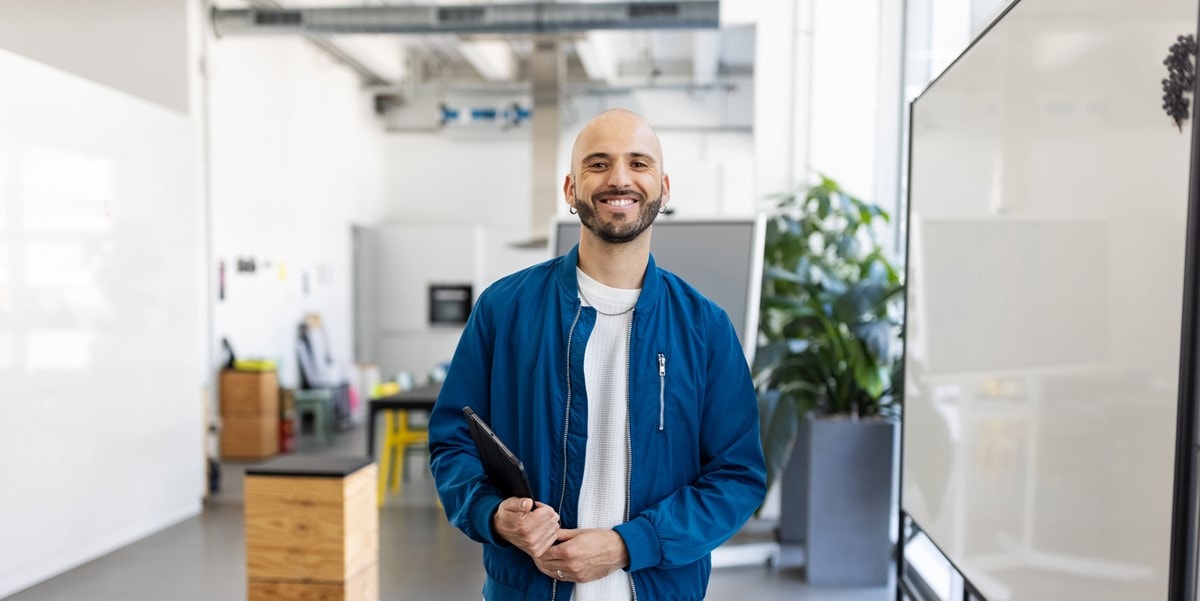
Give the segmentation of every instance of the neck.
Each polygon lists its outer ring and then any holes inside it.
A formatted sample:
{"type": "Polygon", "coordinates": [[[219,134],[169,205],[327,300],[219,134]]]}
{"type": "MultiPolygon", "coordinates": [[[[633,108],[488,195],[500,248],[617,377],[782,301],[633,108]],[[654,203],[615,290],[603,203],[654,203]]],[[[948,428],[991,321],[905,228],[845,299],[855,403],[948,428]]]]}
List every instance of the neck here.
{"type": "Polygon", "coordinates": [[[633,289],[641,288],[649,258],[651,228],[647,228],[638,238],[630,242],[621,244],[610,244],[593,235],[586,227],[581,226],[581,237],[579,249],[579,268],[591,278],[603,284],[614,288],[633,289]]]}

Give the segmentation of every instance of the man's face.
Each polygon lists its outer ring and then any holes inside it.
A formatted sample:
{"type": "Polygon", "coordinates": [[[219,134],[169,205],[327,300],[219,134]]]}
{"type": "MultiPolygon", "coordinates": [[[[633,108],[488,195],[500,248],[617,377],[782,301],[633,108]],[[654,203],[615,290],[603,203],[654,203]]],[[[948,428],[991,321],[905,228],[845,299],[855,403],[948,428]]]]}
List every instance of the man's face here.
{"type": "Polygon", "coordinates": [[[581,222],[591,233],[610,244],[622,244],[635,240],[653,223],[669,194],[669,181],[661,170],[661,150],[656,137],[647,125],[635,116],[618,114],[592,122],[580,136],[573,153],[573,173],[567,179],[564,189],[567,199],[577,209],[581,222]]]}

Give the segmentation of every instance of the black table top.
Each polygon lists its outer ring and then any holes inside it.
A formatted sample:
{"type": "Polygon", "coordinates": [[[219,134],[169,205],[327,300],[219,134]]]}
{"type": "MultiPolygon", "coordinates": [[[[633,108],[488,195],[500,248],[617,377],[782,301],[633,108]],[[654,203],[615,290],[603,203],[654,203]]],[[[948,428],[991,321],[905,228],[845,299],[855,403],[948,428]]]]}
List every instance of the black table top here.
{"type": "Polygon", "coordinates": [[[431,409],[436,401],[442,386],[440,382],[417,387],[394,395],[371,399],[369,403],[372,410],[387,409],[431,409]]]}
{"type": "Polygon", "coordinates": [[[246,468],[245,472],[247,476],[312,477],[321,478],[343,478],[373,463],[370,457],[332,456],[290,455],[277,458],[246,468]]]}

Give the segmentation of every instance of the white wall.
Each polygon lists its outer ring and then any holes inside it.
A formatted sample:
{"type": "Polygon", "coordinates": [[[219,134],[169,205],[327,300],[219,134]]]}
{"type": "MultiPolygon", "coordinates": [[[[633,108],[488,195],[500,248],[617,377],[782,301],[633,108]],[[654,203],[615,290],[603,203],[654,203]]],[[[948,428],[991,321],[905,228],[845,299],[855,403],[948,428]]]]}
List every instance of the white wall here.
{"type": "Polygon", "coordinates": [[[221,262],[225,267],[225,299],[213,299],[214,339],[228,338],[239,356],[272,358],[279,361],[282,386],[299,384],[294,348],[298,324],[307,312],[320,312],[335,360],[348,372],[352,360],[352,224],[373,224],[382,216],[385,172],[383,137],[354,73],[336,64],[298,38],[233,38],[208,41],[212,240],[212,257],[207,276],[216,279],[221,262]],[[237,259],[253,259],[258,267],[254,273],[238,273],[237,259]]]}
{"type": "Polygon", "coordinates": [[[110,4],[105,22],[115,34],[136,23],[165,35],[76,48],[61,45],[74,34],[74,20],[57,18],[72,2],[7,3],[0,6],[0,48],[7,33],[22,29],[20,50],[40,59],[53,55],[57,68],[0,49],[0,233],[0,399],[0,483],[0,598],[199,512],[204,483],[202,432],[203,343],[200,334],[204,317],[198,272],[202,250],[200,206],[195,186],[193,121],[179,106],[178,90],[186,100],[188,75],[181,60],[170,74],[120,60],[129,49],[177,59],[187,53],[187,28],[182,5],[148,1],[110,4]],[[103,78],[83,66],[76,75],[58,68],[75,64],[81,65],[105,64],[103,78]]]}

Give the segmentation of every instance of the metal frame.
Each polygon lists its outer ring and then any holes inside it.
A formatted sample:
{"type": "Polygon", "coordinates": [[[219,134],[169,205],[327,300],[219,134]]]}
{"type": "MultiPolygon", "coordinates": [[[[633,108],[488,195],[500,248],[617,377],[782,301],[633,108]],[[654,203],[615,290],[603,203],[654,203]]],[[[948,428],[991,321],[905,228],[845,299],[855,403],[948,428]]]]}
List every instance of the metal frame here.
{"type": "Polygon", "coordinates": [[[1200,95],[1200,78],[1192,90],[1192,120],[1188,208],[1185,250],[1184,289],[1176,426],[1175,478],[1172,507],[1171,543],[1168,601],[1193,601],[1197,595],[1197,572],[1198,500],[1197,450],[1198,414],[1197,361],[1200,357],[1200,278],[1196,271],[1200,268],[1200,164],[1200,129],[1196,123],[1197,99],[1200,95]]]}

